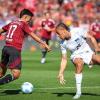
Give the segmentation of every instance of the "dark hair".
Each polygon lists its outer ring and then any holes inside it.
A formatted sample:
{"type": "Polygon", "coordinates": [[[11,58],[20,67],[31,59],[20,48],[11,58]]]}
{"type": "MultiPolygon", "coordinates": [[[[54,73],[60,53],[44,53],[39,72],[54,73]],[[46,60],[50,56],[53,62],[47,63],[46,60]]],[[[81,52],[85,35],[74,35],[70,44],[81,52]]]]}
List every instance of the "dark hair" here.
{"type": "Polygon", "coordinates": [[[61,27],[65,28],[67,31],[70,31],[70,28],[66,25],[63,23],[59,23],[56,27],[56,28],[61,27]]]}
{"type": "Polygon", "coordinates": [[[23,9],[20,13],[20,17],[19,15],[20,19],[23,15],[28,15],[32,17],[33,15],[33,14],[30,10],[26,9],[23,9]]]}

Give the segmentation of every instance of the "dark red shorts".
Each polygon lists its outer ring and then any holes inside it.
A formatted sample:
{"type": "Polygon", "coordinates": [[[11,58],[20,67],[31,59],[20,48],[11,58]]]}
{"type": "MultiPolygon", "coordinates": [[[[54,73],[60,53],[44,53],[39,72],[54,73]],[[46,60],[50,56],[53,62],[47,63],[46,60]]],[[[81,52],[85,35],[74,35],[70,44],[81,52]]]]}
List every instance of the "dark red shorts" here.
{"type": "Polygon", "coordinates": [[[1,61],[1,66],[2,64],[2,68],[3,66],[8,68],[11,69],[17,69],[21,70],[21,52],[16,49],[16,48],[9,46],[5,46],[2,50],[1,61]]]}

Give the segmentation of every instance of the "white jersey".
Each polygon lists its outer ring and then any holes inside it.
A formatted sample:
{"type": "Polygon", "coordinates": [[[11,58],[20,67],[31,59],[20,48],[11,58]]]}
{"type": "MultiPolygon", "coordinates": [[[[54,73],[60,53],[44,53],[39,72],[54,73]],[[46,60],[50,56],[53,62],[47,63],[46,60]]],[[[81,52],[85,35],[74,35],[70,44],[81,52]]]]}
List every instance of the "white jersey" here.
{"type": "Polygon", "coordinates": [[[72,28],[70,32],[71,34],[71,38],[68,40],[62,40],[60,44],[62,53],[66,53],[67,49],[69,49],[72,53],[81,48],[86,44],[87,44],[85,39],[86,35],[86,31],[85,31],[81,28],[73,28],[73,30],[72,28]]]}
{"type": "Polygon", "coordinates": [[[76,58],[82,58],[85,63],[89,64],[91,60],[93,52],[90,47],[87,43],[85,39],[86,38],[86,34],[87,32],[81,28],[73,28],[73,30],[72,28],[70,32],[71,34],[71,38],[68,40],[63,40],[60,42],[61,50],[62,54],[66,54],[67,53],[67,49],[68,49],[72,52],[71,59],[74,60],[76,58]],[[86,57],[87,56],[89,57],[86,57]]]}

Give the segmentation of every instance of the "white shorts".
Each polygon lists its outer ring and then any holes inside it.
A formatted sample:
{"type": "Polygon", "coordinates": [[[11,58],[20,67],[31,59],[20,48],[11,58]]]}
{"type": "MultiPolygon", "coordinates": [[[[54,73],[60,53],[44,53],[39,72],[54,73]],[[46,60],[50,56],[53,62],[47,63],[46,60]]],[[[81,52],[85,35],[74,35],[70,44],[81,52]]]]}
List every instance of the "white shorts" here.
{"type": "Polygon", "coordinates": [[[74,61],[76,57],[77,58],[81,58],[84,62],[84,63],[89,65],[91,60],[94,53],[88,45],[84,45],[86,46],[83,48],[81,48],[73,53],[71,56],[71,60],[74,61]]]}

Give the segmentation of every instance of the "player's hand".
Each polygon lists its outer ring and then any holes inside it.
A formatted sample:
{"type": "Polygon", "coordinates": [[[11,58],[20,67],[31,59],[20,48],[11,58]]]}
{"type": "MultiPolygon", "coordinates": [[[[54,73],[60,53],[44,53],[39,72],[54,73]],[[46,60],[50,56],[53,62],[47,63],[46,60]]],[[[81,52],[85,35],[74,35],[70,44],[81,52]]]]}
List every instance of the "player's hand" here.
{"type": "Polygon", "coordinates": [[[52,50],[51,49],[44,41],[41,45],[40,43],[41,48],[43,48],[47,49],[48,52],[52,50]]]}
{"type": "Polygon", "coordinates": [[[59,74],[58,77],[60,84],[64,85],[66,81],[64,78],[64,74],[59,74]]]}
{"type": "Polygon", "coordinates": [[[49,53],[51,50],[51,49],[46,43],[45,47],[49,53]]]}

